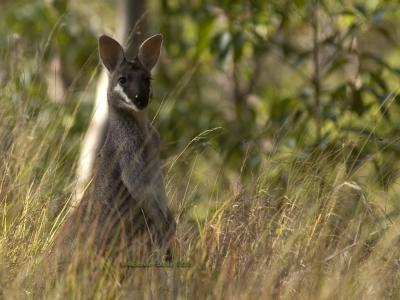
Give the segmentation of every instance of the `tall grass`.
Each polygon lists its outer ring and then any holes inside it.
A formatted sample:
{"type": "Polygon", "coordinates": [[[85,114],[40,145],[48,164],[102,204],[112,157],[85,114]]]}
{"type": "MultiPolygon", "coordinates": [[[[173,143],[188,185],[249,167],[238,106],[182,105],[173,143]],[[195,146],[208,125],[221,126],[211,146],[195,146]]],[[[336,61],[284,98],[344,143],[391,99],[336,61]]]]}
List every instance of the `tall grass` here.
{"type": "MultiPolygon", "coordinates": [[[[166,162],[168,194],[178,222],[178,230],[173,244],[174,262],[170,265],[161,265],[147,261],[132,261],[124,264],[124,257],[112,262],[95,255],[83,248],[78,251],[70,264],[58,272],[44,272],[43,266],[50,262],[47,253],[63,215],[65,205],[73,196],[74,172],[80,140],[71,134],[79,112],[80,100],[69,106],[58,106],[46,101],[35,101],[35,92],[30,90],[33,82],[21,83],[22,69],[1,89],[0,128],[0,274],[0,296],[9,299],[116,299],[203,298],[249,299],[264,298],[325,299],[400,298],[398,211],[397,185],[385,190],[377,184],[370,157],[363,160],[354,167],[353,149],[351,143],[335,150],[289,151],[279,147],[260,161],[256,173],[226,170],[218,153],[206,148],[196,152],[196,140],[207,140],[207,135],[214,130],[200,134],[180,153],[166,162]]],[[[362,144],[368,142],[368,137],[354,142],[362,144]]],[[[244,157],[243,170],[248,162],[244,157]]]]}

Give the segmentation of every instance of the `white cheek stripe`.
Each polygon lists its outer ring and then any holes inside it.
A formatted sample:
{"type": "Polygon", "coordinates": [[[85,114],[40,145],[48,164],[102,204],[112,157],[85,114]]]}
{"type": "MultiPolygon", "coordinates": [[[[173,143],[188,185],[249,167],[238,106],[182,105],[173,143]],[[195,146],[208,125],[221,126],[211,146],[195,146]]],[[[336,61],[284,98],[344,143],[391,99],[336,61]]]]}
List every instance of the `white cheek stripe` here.
{"type": "Polygon", "coordinates": [[[115,86],[114,90],[126,103],[132,106],[133,110],[138,111],[140,111],[139,110],[134,103],[125,93],[121,85],[119,83],[115,86]]]}

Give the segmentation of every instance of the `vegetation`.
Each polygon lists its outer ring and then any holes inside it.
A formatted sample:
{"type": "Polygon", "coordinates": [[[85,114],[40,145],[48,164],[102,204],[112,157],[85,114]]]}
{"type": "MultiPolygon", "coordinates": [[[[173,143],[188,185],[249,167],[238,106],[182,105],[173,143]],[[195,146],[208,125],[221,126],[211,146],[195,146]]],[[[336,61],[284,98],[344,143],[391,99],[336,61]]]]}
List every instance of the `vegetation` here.
{"type": "Polygon", "coordinates": [[[57,273],[45,272],[48,249],[74,195],[75,171],[81,141],[90,120],[98,70],[96,39],[99,33],[112,31],[115,11],[114,1],[36,1],[20,0],[2,2],[0,22],[0,234],[0,297],[31,299],[217,298],[373,299],[400,298],[399,191],[399,115],[400,39],[399,24],[400,8],[396,1],[371,0],[355,1],[257,1],[148,1],[149,33],[163,32],[165,49],[153,82],[153,97],[150,114],[163,140],[162,154],[169,198],[179,225],[173,247],[175,267],[150,260],[127,261],[123,256],[113,263],[82,248],[74,261],[57,273]]]}

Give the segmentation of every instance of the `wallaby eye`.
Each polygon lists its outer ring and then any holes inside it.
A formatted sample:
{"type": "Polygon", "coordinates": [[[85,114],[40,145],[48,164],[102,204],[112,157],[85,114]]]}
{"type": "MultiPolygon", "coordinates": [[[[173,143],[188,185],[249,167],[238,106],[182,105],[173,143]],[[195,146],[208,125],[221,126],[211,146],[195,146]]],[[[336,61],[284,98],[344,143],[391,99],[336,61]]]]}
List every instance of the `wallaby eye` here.
{"type": "Polygon", "coordinates": [[[118,80],[119,83],[121,84],[125,84],[127,80],[126,77],[120,77],[118,80]]]}

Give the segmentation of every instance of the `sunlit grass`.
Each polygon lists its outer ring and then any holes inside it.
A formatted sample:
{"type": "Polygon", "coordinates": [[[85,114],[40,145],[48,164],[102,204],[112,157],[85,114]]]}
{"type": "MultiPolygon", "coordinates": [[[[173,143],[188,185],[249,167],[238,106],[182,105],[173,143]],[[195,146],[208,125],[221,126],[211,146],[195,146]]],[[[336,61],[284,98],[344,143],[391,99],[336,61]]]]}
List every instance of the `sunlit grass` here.
{"type": "MultiPolygon", "coordinates": [[[[5,108],[0,110],[0,138],[3,142],[0,147],[0,295],[8,299],[27,298],[69,299],[182,298],[248,299],[277,297],[303,299],[340,298],[344,299],[400,297],[399,272],[398,206],[396,202],[397,184],[386,190],[376,183],[371,157],[367,157],[356,167],[350,159],[353,148],[345,144],[342,148],[310,151],[289,151],[284,147],[273,147],[273,151],[264,155],[254,172],[246,170],[247,158],[243,158],[243,166],[239,170],[224,169],[222,156],[206,144],[218,128],[203,132],[187,143],[187,147],[168,160],[165,167],[167,187],[172,208],[178,220],[178,230],[173,244],[174,260],[171,267],[151,260],[128,261],[123,255],[114,261],[109,261],[85,248],[78,249],[69,265],[58,272],[47,271],[44,266],[52,264],[47,254],[55,233],[64,216],[63,208],[73,196],[79,139],[71,144],[71,129],[77,117],[80,103],[67,107],[52,108],[53,104],[44,101],[33,104],[30,99],[13,97],[21,92],[15,84],[3,89],[1,100],[5,108]]],[[[370,142],[368,136],[355,142],[362,144],[370,142]]]]}

